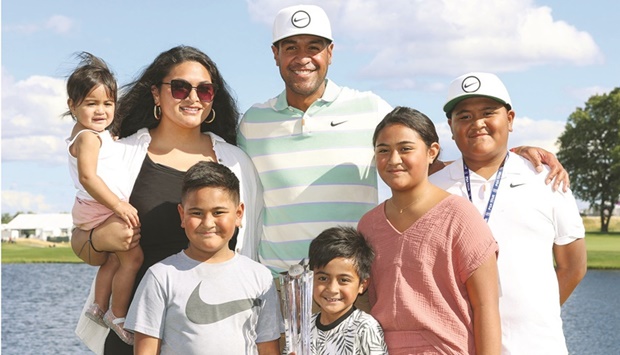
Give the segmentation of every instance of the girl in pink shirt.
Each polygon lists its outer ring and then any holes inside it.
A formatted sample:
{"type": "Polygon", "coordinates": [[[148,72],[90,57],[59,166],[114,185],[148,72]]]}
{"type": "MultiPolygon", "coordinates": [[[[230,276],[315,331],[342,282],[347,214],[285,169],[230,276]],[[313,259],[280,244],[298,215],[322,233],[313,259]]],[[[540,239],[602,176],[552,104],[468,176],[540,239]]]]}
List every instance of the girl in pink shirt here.
{"type": "Polygon", "coordinates": [[[390,187],[392,194],[390,198],[363,216],[358,225],[360,231],[375,249],[376,257],[372,267],[369,294],[371,313],[380,323],[385,333],[385,339],[390,354],[499,354],[501,338],[500,322],[498,306],[497,245],[486,223],[472,204],[462,197],[454,196],[428,182],[428,169],[440,152],[438,137],[433,124],[427,116],[411,108],[397,107],[380,122],[375,131],[373,141],[378,172],[383,181],[390,187]]]}

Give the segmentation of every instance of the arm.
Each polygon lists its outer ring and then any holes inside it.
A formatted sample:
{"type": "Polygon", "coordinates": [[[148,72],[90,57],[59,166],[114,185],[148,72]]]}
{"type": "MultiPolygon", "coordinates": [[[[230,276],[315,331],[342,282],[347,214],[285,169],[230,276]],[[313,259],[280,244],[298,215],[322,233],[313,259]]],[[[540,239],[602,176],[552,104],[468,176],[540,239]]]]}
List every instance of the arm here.
{"type": "Polygon", "coordinates": [[[157,338],[149,336],[139,332],[134,332],[134,355],[144,355],[159,354],[160,350],[161,340],[157,338]]]}
{"type": "Polygon", "coordinates": [[[556,271],[560,294],[560,304],[562,305],[566,301],[585,275],[587,270],[587,254],[586,250],[585,239],[580,238],[567,245],[554,245],[553,250],[556,266],[556,271]]]}
{"type": "Polygon", "coordinates": [[[136,226],[139,224],[138,219],[137,210],[127,202],[121,201],[117,195],[113,193],[102,179],[97,174],[97,164],[101,143],[100,137],[92,133],[86,132],[79,135],[71,148],[76,157],[79,179],[80,182],[85,189],[95,200],[104,205],[122,219],[130,226],[136,226]]]}
{"type": "Polygon", "coordinates": [[[559,161],[555,155],[541,148],[525,146],[520,146],[510,149],[511,151],[529,160],[536,168],[538,172],[542,172],[542,164],[549,165],[550,171],[546,180],[546,184],[553,182],[553,190],[557,191],[561,184],[563,185],[563,191],[566,192],[570,185],[569,177],[567,172],[559,161]]]}
{"type": "Polygon", "coordinates": [[[280,352],[279,339],[273,339],[275,340],[265,342],[255,343],[257,344],[258,354],[261,355],[280,355],[280,352]]]}
{"type": "Polygon", "coordinates": [[[474,337],[477,354],[500,354],[501,348],[501,329],[499,311],[499,290],[496,254],[492,254],[467,280],[466,285],[473,313],[474,337]]]}

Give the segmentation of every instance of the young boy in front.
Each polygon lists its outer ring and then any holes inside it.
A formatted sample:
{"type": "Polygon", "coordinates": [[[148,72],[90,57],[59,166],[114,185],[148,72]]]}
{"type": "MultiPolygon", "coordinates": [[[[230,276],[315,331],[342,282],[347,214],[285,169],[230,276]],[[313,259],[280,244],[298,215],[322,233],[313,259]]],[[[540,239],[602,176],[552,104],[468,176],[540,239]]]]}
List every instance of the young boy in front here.
{"type": "Polygon", "coordinates": [[[309,249],[309,267],[314,271],[313,298],[321,310],[312,316],[312,329],[311,354],[332,355],[387,354],[387,347],[384,341],[383,331],[378,322],[370,315],[358,309],[353,305],[358,295],[363,293],[368,285],[371,265],[374,258],[374,252],[360,233],[352,227],[336,227],[327,229],[311,242],[309,249]]]}
{"type": "Polygon", "coordinates": [[[150,267],[137,290],[126,319],[125,328],[135,332],[134,354],[278,354],[282,321],[273,277],[266,267],[229,249],[228,244],[240,222],[244,212],[244,205],[240,201],[239,182],[236,176],[225,166],[212,162],[199,162],[187,171],[182,186],[181,202],[178,207],[182,225],[189,240],[188,248],[150,267]]]}

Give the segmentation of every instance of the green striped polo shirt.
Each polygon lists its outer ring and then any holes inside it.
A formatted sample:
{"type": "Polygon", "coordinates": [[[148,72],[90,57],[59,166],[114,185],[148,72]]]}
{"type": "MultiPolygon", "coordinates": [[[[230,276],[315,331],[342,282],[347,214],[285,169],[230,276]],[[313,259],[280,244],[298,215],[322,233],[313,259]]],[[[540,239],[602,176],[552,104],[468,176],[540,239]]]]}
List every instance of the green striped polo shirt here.
{"type": "Polygon", "coordinates": [[[339,86],[328,80],[323,97],[315,102],[304,112],[288,105],[285,92],[263,104],[256,104],[247,111],[240,122],[238,140],[239,145],[251,158],[258,172],[264,191],[263,231],[259,248],[260,261],[275,273],[287,270],[289,266],[307,257],[309,244],[322,230],[339,225],[355,226],[363,214],[377,205],[378,195],[376,170],[372,145],[372,135],[377,124],[391,109],[390,105],[372,92],[362,92],[339,86]]]}

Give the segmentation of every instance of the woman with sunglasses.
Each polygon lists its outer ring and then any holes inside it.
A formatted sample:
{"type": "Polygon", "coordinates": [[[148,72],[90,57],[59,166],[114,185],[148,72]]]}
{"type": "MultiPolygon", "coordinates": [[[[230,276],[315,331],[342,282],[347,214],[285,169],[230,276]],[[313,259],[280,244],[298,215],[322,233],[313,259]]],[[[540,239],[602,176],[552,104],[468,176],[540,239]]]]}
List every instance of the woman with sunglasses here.
{"type": "MultiPolygon", "coordinates": [[[[241,185],[241,198],[247,209],[237,236],[231,240],[230,248],[257,261],[259,217],[262,209],[262,189],[253,165],[245,153],[235,146],[237,121],[239,114],[235,101],[215,64],[207,55],[193,47],[179,46],[162,53],[143,71],[136,81],[126,86],[119,101],[115,130],[123,142],[151,139],[141,161],[132,164],[132,177],[136,176],[129,202],[137,209],[141,224],[140,228],[129,228],[119,219],[111,219],[90,232],[75,230],[71,241],[78,256],[91,265],[98,265],[103,259],[99,251],[127,250],[140,243],[144,254],[144,262],[136,278],[136,286],[148,268],[155,263],[186,248],[188,241],[182,228],[177,206],[180,200],[182,178],[186,170],[199,161],[216,161],[229,167],[239,178],[241,185]]],[[[93,351],[101,353],[106,330],[81,317],[76,332],[93,351]]],[[[122,341],[111,331],[105,341],[105,354],[133,354],[133,349],[122,341]]]]}

